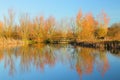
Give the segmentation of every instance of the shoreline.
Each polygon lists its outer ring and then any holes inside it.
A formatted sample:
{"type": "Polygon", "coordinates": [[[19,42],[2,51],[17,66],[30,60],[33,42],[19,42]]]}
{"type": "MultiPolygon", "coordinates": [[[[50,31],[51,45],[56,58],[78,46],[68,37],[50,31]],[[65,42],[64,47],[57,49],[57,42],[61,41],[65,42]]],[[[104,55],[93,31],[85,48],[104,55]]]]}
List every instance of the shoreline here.
{"type": "Polygon", "coordinates": [[[69,41],[61,42],[57,41],[47,42],[47,43],[43,41],[44,42],[37,42],[26,40],[19,40],[13,39],[7,38],[9,39],[1,38],[0,39],[0,47],[13,46],[20,46],[32,44],[71,44],[73,46],[77,46],[89,48],[94,48],[109,49],[119,49],[120,51],[120,41],[118,40],[102,40],[96,41],[98,40],[91,41],[87,40],[75,41],[69,41]]]}
{"type": "Polygon", "coordinates": [[[29,44],[27,43],[26,42],[22,40],[18,40],[9,38],[8,39],[2,38],[0,38],[0,47],[11,47],[18,46],[22,46],[26,44],[29,44]]]}

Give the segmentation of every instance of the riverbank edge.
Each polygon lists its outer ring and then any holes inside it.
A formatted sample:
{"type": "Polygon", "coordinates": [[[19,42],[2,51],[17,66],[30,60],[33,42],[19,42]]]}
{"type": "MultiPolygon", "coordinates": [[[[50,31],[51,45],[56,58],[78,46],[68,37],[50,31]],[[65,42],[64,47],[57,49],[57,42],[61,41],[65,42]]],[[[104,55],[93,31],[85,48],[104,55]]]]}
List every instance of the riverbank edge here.
{"type": "Polygon", "coordinates": [[[61,42],[57,43],[59,42],[51,42],[47,41],[46,43],[46,41],[38,42],[27,40],[22,40],[10,39],[0,38],[0,46],[5,46],[3,47],[10,46],[20,46],[32,44],[40,44],[38,43],[47,44],[70,44],[74,46],[78,46],[90,48],[99,48],[104,49],[102,48],[107,49],[120,49],[120,40],[104,40],[94,41],[96,40],[92,41],[83,40],[81,41],[74,41],[62,43],[61,42]]]}
{"type": "Polygon", "coordinates": [[[108,49],[119,49],[120,51],[120,41],[118,40],[105,40],[103,41],[84,41],[74,42],[70,42],[71,45],[81,46],[82,47],[95,48],[108,49]]]}

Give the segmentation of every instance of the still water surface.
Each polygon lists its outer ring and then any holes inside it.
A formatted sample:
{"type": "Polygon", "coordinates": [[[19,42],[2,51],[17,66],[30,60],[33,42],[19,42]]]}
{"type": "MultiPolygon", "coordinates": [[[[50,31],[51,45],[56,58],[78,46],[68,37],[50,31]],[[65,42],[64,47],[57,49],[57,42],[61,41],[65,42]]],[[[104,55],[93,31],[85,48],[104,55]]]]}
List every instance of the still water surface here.
{"type": "Polygon", "coordinates": [[[45,45],[39,44],[41,45],[33,45],[20,47],[8,48],[0,48],[0,80],[120,80],[120,52],[118,51],[119,54],[115,54],[108,51],[103,50],[99,50],[86,48],[77,47],[69,45],[45,45]]]}

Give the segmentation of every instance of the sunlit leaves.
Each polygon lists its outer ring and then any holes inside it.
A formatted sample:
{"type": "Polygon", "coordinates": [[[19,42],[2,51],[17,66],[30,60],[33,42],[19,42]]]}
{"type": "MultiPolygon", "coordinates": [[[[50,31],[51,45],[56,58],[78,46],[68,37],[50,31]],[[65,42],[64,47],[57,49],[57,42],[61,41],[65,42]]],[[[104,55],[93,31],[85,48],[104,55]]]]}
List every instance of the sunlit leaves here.
{"type": "Polygon", "coordinates": [[[87,40],[95,40],[96,38],[98,39],[102,37],[106,37],[107,33],[107,30],[109,22],[109,18],[105,12],[104,11],[96,17],[91,13],[83,14],[82,10],[80,10],[77,14],[75,18],[66,18],[58,22],[53,16],[47,17],[43,16],[43,15],[32,17],[27,14],[25,14],[21,15],[18,22],[16,24],[15,21],[15,13],[11,10],[9,10],[8,13],[8,17],[4,16],[4,22],[0,23],[0,31],[2,36],[3,37],[8,38],[19,39],[27,41],[43,42],[46,41],[50,42],[53,41],[59,41],[63,38],[64,39],[70,40],[71,39],[76,41],[87,40]],[[2,25],[4,26],[1,27],[1,25],[2,25]]]}
{"type": "Polygon", "coordinates": [[[89,13],[84,16],[84,14],[82,17],[82,11],[78,12],[78,14],[76,18],[76,22],[78,27],[78,29],[81,29],[81,31],[79,30],[79,36],[77,36],[81,39],[85,39],[83,40],[88,39],[93,39],[94,30],[97,25],[97,22],[94,18],[92,14],[93,13],[89,13]]]}
{"type": "Polygon", "coordinates": [[[102,38],[106,37],[108,29],[109,19],[109,18],[105,12],[103,10],[102,13],[98,15],[98,18],[99,22],[97,27],[95,31],[95,35],[97,38],[101,38],[104,37],[102,38]]]}

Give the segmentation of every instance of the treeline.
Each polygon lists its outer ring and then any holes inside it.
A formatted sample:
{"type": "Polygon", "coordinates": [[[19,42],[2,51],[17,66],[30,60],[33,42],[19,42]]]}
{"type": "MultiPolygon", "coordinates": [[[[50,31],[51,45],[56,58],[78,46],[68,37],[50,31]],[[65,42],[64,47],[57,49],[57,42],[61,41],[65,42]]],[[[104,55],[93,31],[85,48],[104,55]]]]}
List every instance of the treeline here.
{"type": "Polygon", "coordinates": [[[108,28],[108,32],[107,37],[108,35],[109,39],[120,40],[120,23],[116,23],[114,24],[110,27],[108,28]]]}
{"type": "Polygon", "coordinates": [[[65,19],[62,20],[58,22],[53,16],[46,18],[43,16],[37,16],[33,18],[32,18],[27,14],[21,15],[21,16],[16,24],[15,21],[15,14],[13,10],[9,10],[8,12],[8,16],[4,16],[4,20],[2,21],[0,21],[0,39],[4,38],[5,39],[14,39],[27,41],[42,42],[50,42],[56,40],[58,40],[64,38],[70,39],[71,38],[77,41],[84,40],[94,40],[105,39],[109,37],[111,38],[113,37],[117,37],[117,34],[115,30],[115,35],[112,35],[112,27],[110,28],[108,28],[109,21],[109,17],[107,15],[103,10],[98,16],[94,17],[92,13],[88,13],[84,15],[81,10],[78,12],[75,18],[65,19]]]}

